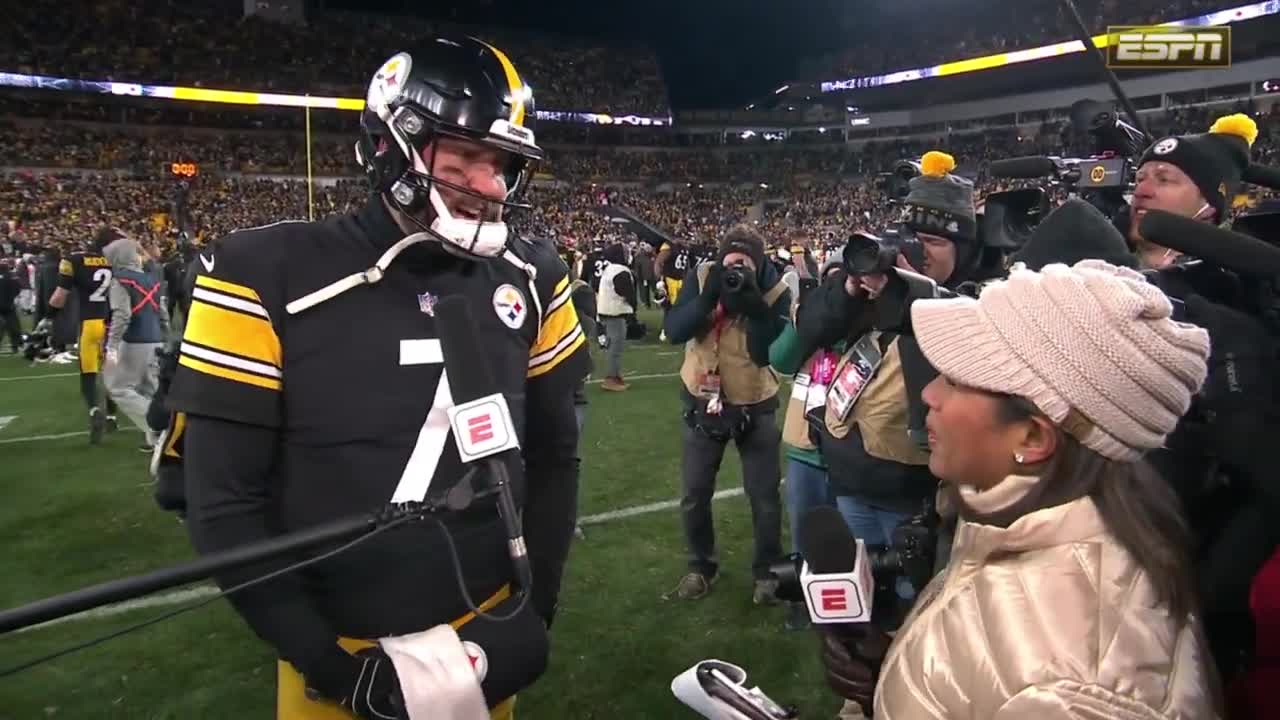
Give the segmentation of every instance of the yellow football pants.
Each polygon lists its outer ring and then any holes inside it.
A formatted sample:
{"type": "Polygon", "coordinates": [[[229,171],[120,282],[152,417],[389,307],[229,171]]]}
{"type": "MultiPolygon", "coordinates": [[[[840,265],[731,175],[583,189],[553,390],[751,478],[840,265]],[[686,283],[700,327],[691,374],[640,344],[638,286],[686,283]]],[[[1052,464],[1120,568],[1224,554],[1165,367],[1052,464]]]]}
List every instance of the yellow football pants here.
{"type": "Polygon", "coordinates": [[[105,319],[90,319],[82,321],[78,340],[80,369],[81,374],[91,374],[100,373],[103,359],[105,336],[105,319]]]}

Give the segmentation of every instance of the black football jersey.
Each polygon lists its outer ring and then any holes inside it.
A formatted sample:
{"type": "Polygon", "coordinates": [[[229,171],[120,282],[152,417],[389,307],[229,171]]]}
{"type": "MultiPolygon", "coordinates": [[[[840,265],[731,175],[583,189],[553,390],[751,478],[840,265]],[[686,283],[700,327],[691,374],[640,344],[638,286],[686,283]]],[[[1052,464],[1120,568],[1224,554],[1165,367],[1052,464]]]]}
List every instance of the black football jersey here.
{"type": "Polygon", "coordinates": [[[668,278],[683,280],[691,268],[696,264],[693,255],[687,247],[681,243],[673,246],[669,245],[670,251],[663,260],[662,275],[668,278]]]}
{"type": "Polygon", "coordinates": [[[583,280],[589,284],[594,291],[598,292],[600,280],[604,270],[609,263],[604,256],[604,252],[601,248],[588,253],[584,260],[583,267],[583,280]]]}
{"type": "Polygon", "coordinates": [[[113,275],[111,264],[99,253],[76,253],[60,261],[58,286],[68,290],[73,290],[77,296],[81,321],[107,318],[109,314],[108,292],[113,275]]]}
{"type": "MultiPolygon", "coordinates": [[[[170,399],[172,410],[278,429],[279,477],[277,481],[280,530],[290,531],[398,502],[443,497],[464,472],[445,412],[450,403],[434,313],[439,298],[461,296],[469,301],[476,334],[498,391],[506,396],[524,456],[507,463],[520,503],[525,470],[532,476],[536,467],[573,465],[577,432],[571,409],[573,389],[587,370],[586,341],[571,301],[567,269],[550,244],[510,239],[511,253],[535,270],[536,278],[506,259],[463,260],[426,246],[410,246],[395,259],[377,284],[356,286],[311,308],[290,313],[289,303],[372,266],[386,248],[404,235],[376,199],[360,212],[315,223],[285,223],[233,233],[203,252],[170,399]],[[554,411],[562,399],[568,409],[567,423],[554,411]]],[[[310,585],[336,631],[355,637],[375,637],[420,629],[467,612],[439,528],[433,523],[416,523],[382,534],[316,568],[310,585]]],[[[491,504],[477,500],[470,511],[448,517],[472,597],[483,597],[512,578],[502,525],[491,504]]]]}

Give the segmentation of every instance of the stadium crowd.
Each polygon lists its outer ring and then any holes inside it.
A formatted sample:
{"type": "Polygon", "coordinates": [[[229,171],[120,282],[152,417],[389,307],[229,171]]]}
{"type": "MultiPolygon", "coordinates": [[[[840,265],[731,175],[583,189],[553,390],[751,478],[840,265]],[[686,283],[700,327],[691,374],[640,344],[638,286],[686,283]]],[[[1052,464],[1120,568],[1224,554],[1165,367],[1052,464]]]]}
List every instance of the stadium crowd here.
{"type": "MultiPolygon", "coordinates": [[[[596,209],[603,203],[620,204],[663,231],[682,238],[716,238],[733,223],[752,217],[768,235],[781,237],[800,229],[815,239],[835,239],[854,226],[878,227],[890,207],[873,179],[902,158],[912,158],[933,147],[945,147],[961,161],[961,170],[976,179],[980,195],[1011,186],[986,176],[989,161],[1014,156],[1059,153],[1068,139],[1062,124],[1048,121],[1033,134],[1026,128],[992,128],[983,132],[939,138],[870,142],[854,149],[841,146],[718,149],[633,149],[614,151],[568,147],[552,148],[542,171],[547,182],[536,183],[529,199],[533,208],[523,220],[527,232],[569,243],[589,242],[618,233],[596,209]],[[629,181],[628,188],[603,190],[610,181],[629,181]],[[701,182],[731,184],[702,187],[701,182]]],[[[0,182],[0,206],[7,209],[4,232],[21,246],[50,244],[66,248],[82,240],[85,229],[105,223],[120,226],[155,244],[162,253],[177,226],[200,238],[214,237],[231,229],[308,216],[306,183],[253,178],[256,173],[304,174],[306,153],[298,136],[256,132],[147,135],[126,130],[47,123],[7,127],[0,135],[0,166],[42,166],[69,169],[64,173],[12,175],[0,182]],[[185,182],[166,173],[169,162],[197,162],[202,174],[185,182]],[[72,169],[105,171],[87,175],[68,171],[72,169]]],[[[317,137],[311,160],[316,175],[354,176],[356,170],[348,143],[338,138],[317,137]]],[[[1204,129],[1219,108],[1187,107],[1146,119],[1158,135],[1204,129]]],[[[317,187],[312,197],[317,216],[342,211],[364,194],[362,181],[352,180],[317,187]]],[[[1258,117],[1261,133],[1252,151],[1256,161],[1274,165],[1280,138],[1280,104],[1258,117]]],[[[1244,103],[1234,110],[1252,110],[1244,103]]]]}
{"type": "MultiPolygon", "coordinates": [[[[814,80],[832,80],[918,68],[995,53],[1041,46],[1073,39],[1069,31],[1071,24],[1058,0],[1007,0],[1002,2],[929,6],[930,23],[917,22],[921,11],[918,2],[911,1],[888,4],[884,10],[893,26],[893,33],[876,33],[845,49],[816,58],[806,63],[804,78],[814,80]],[[949,34],[940,36],[936,28],[948,28],[949,34]]],[[[1240,0],[1081,0],[1075,4],[1093,33],[1105,32],[1107,25],[1155,24],[1241,5],[1240,0]]]]}
{"type": "Polygon", "coordinates": [[[362,96],[368,70],[381,64],[385,47],[410,47],[422,38],[439,33],[474,34],[521,59],[521,70],[538,93],[539,107],[545,109],[666,115],[669,106],[655,55],[636,47],[604,47],[568,38],[485,28],[457,27],[417,18],[316,11],[308,13],[306,26],[285,26],[256,16],[242,17],[240,3],[186,3],[175,0],[99,0],[89,8],[46,0],[17,4],[7,12],[8,28],[0,43],[9,71],[93,80],[192,85],[216,88],[362,96]],[[372,36],[382,39],[374,45],[361,41],[372,36]]]}

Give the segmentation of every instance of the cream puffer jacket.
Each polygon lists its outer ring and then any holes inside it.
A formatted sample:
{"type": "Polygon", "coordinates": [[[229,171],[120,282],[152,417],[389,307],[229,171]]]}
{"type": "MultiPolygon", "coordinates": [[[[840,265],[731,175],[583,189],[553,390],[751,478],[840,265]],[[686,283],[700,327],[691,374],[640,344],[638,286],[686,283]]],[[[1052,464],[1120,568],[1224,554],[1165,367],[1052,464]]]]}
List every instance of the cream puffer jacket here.
{"type": "Polygon", "coordinates": [[[1217,688],[1198,621],[1177,623],[1159,606],[1145,572],[1106,529],[1093,501],[1088,497],[1026,514],[1006,527],[960,522],[948,568],[926,588],[889,650],[875,693],[875,720],[912,720],[930,718],[1065,720],[1210,720],[1219,717],[1217,688]]]}

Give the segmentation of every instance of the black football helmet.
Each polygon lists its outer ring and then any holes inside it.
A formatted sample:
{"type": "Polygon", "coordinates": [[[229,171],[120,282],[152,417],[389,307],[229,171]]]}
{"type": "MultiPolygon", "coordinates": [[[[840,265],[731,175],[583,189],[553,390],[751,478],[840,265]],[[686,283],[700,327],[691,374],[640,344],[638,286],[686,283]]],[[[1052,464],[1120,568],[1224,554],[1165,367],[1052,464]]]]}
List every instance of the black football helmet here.
{"type": "Polygon", "coordinates": [[[375,192],[387,196],[392,204],[451,251],[469,256],[494,257],[505,250],[507,231],[505,223],[486,214],[478,220],[453,217],[440,196],[437,184],[494,206],[495,201],[468,188],[437,177],[433,172],[434,152],[427,152],[441,136],[463,139],[506,152],[508,160],[503,172],[507,194],[494,210],[523,209],[529,207],[520,202],[535,162],[544,157],[534,135],[535,108],[532,92],[509,58],[501,50],[478,39],[437,37],[418,50],[396,53],[381,66],[369,85],[355,154],[375,192]],[[425,209],[429,222],[419,219],[425,209]]]}

